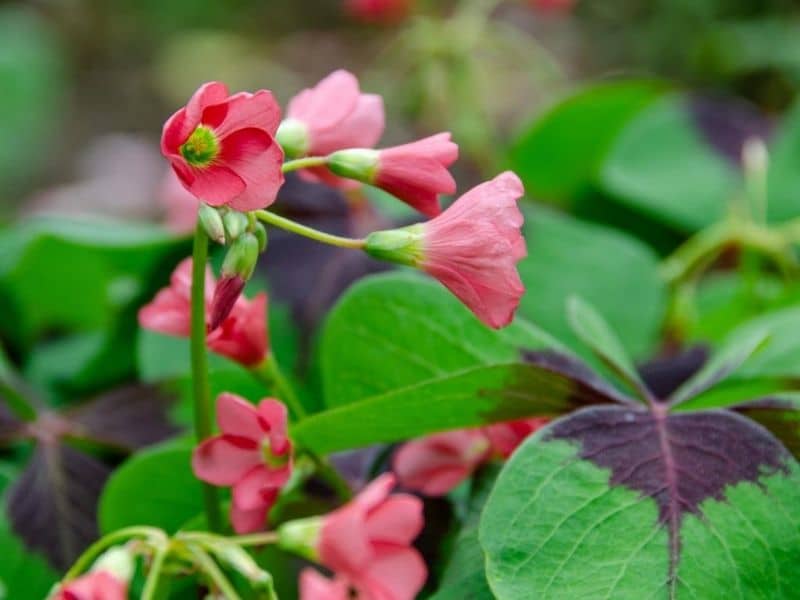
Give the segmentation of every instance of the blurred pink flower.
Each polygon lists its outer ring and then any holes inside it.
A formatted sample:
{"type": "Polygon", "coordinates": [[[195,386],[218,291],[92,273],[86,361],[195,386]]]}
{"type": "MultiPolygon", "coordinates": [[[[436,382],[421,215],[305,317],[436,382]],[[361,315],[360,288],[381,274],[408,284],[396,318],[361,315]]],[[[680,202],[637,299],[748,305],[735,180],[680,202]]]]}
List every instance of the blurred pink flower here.
{"type": "MultiPolygon", "coordinates": [[[[287,118],[281,125],[277,138],[284,144],[288,154],[299,156],[324,156],[341,149],[357,147],[370,148],[376,144],[384,131],[385,117],[383,100],[379,95],[361,93],[358,80],[352,73],[338,69],[323,79],[314,87],[303,90],[290,100],[287,110],[287,118]]],[[[310,181],[322,181],[335,187],[347,188],[357,186],[355,182],[335,176],[323,167],[299,171],[301,176],[310,181]]]]}
{"type": "Polygon", "coordinates": [[[459,198],[440,215],[422,225],[423,231],[420,267],[441,282],[486,324],[494,328],[504,327],[511,322],[525,290],[515,264],[527,254],[525,241],[521,234],[523,216],[515,202],[524,194],[522,183],[513,172],[505,172],[493,179],[477,186],[459,198]]]}
{"type": "Polygon", "coordinates": [[[196,227],[199,202],[197,198],[187,190],[178,178],[174,170],[171,168],[166,171],[158,190],[158,198],[165,211],[165,223],[168,229],[179,236],[191,233],[196,227]]]}
{"type": "Polygon", "coordinates": [[[72,581],[65,583],[60,586],[51,600],[126,600],[128,596],[128,584],[122,581],[109,572],[101,570],[90,572],[72,581]]]}
{"type": "Polygon", "coordinates": [[[164,125],[161,143],[162,154],[167,157],[181,182],[197,198],[213,206],[227,205],[236,210],[247,211],[263,208],[273,203],[284,179],[281,170],[284,152],[274,138],[280,119],[280,108],[270,92],[262,90],[253,94],[242,91],[230,97],[226,85],[218,82],[209,82],[200,87],[185,106],[172,115],[164,125]]]}
{"type": "MultiPolygon", "coordinates": [[[[347,584],[357,592],[357,597],[372,600],[413,600],[422,587],[427,576],[427,569],[421,555],[410,545],[423,528],[422,502],[418,498],[405,494],[389,495],[396,482],[392,474],[384,474],[370,484],[352,501],[324,518],[317,545],[320,562],[335,573],[337,579],[326,587],[334,594],[340,594],[343,585],[347,584]]],[[[302,600],[317,598],[311,592],[319,593],[324,587],[320,579],[305,575],[307,595],[302,600]]]]}
{"type": "Polygon", "coordinates": [[[430,496],[443,496],[471,475],[477,467],[488,459],[490,452],[490,443],[485,434],[479,429],[471,429],[440,433],[407,442],[394,455],[392,468],[402,486],[430,496]]]}
{"type": "Polygon", "coordinates": [[[436,434],[407,442],[394,455],[392,468],[402,486],[430,496],[441,496],[446,494],[474,473],[477,468],[495,456],[505,459],[531,434],[550,421],[546,418],[531,418],[495,424],[479,428],[452,431],[436,434]]]}
{"type": "MultiPolygon", "coordinates": [[[[262,363],[269,351],[269,340],[267,322],[267,294],[261,293],[250,300],[239,295],[231,311],[218,328],[210,332],[207,337],[207,345],[213,351],[248,367],[254,367],[262,363]]],[[[143,328],[178,337],[190,336],[192,259],[188,258],[180,263],[171,276],[170,286],[159,291],[151,302],[140,309],[138,316],[140,324],[143,328]]],[[[205,294],[207,321],[216,283],[211,271],[207,267],[205,294]]]]}
{"type": "Polygon", "coordinates": [[[414,4],[413,0],[345,0],[344,5],[346,12],[351,16],[356,19],[366,23],[371,23],[390,24],[399,22],[409,15],[414,4]]]}
{"type": "Polygon", "coordinates": [[[288,481],[291,471],[291,443],[287,436],[287,413],[284,405],[277,400],[268,398],[261,401],[257,407],[238,396],[225,392],[217,398],[217,421],[222,433],[204,441],[194,450],[191,467],[198,478],[213,485],[222,486],[232,486],[231,521],[237,533],[247,533],[262,529],[268,512],[277,497],[278,490],[288,481]]]}
{"type": "Polygon", "coordinates": [[[447,132],[428,137],[415,142],[380,150],[372,183],[404,201],[427,216],[436,217],[441,211],[438,198],[440,194],[452,194],[456,192],[456,183],[448,169],[458,159],[458,146],[451,141],[451,134],[447,132]]]}

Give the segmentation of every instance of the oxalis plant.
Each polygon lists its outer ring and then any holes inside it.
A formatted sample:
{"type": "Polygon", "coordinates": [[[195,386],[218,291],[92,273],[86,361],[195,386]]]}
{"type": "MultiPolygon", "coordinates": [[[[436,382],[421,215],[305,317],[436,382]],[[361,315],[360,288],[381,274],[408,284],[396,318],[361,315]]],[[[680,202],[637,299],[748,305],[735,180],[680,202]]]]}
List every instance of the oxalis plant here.
{"type": "MultiPolygon", "coordinates": [[[[185,390],[195,438],[182,437],[133,455],[99,488],[101,536],[83,549],[67,521],[52,537],[41,537],[38,517],[25,502],[42,485],[28,469],[9,493],[8,506],[22,536],[59,547],[54,562],[69,563],[49,599],[276,598],[283,588],[305,600],[447,598],[793,598],[800,586],[800,477],[793,453],[798,451],[798,400],[788,379],[746,369],[772,345],[775,329],[757,324],[735,331],[709,358],[669,360],[637,369],[618,333],[591,302],[576,294],[558,307],[567,343],[515,314],[524,298],[549,294],[529,276],[527,296],[518,269],[543,239],[577,234],[551,214],[523,222],[521,179],[509,171],[476,186],[442,209],[439,197],[457,192],[450,168],[459,153],[447,132],[393,148],[375,149],[385,124],[381,97],[362,93],[353,75],[339,70],[291,99],[284,115],[269,91],[230,95],[223,83],[206,83],[164,125],[161,148],[182,186],[197,199],[192,257],[183,257],[166,287],[142,299],[137,318],[144,332],[189,339],[192,373],[185,390]],[[268,331],[267,295],[244,292],[260,260],[267,270],[276,229],[406,268],[355,283],[328,314],[317,348],[325,407],[308,398],[308,386],[281,367],[268,331]],[[350,238],[314,229],[279,212],[284,175],[296,171],[298,177],[346,191],[362,184],[382,189],[427,217],[425,221],[350,238]],[[214,369],[220,356],[236,367],[235,389],[214,369]],[[221,249],[222,262],[215,277],[208,254],[221,249]],[[346,461],[366,462],[356,478],[346,461]]],[[[134,449],[170,434],[157,419],[141,430],[136,402],[117,399],[110,418],[101,398],[68,414],[48,410],[6,360],[1,362],[0,379],[8,410],[0,415],[2,440],[34,440],[36,462],[72,473],[96,467],[88,452],[134,449]]],[[[731,240],[721,235],[717,244],[701,233],[664,262],[665,279],[678,289],[731,240]]],[[[641,266],[630,246],[609,244],[615,266],[633,271],[641,266]]],[[[571,260],[543,247],[539,273],[571,260]]],[[[751,147],[750,180],[763,174],[764,150],[751,147]]],[[[68,490],[67,502],[89,494],[87,486],[68,490]]],[[[642,305],[623,308],[634,323],[642,305]]],[[[300,273],[307,255],[292,257],[300,273]]],[[[595,232],[575,237],[588,245],[595,232]]]]}

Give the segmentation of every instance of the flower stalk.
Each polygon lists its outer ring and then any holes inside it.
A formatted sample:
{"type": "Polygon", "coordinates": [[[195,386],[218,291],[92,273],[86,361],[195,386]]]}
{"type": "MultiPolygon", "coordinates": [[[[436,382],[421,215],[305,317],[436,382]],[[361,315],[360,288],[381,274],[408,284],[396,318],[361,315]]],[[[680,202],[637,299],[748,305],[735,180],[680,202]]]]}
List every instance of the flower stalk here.
{"type": "MultiPolygon", "coordinates": [[[[208,236],[202,223],[198,221],[194,239],[191,302],[191,361],[194,404],[194,424],[196,437],[199,443],[212,435],[212,412],[210,388],[208,378],[208,363],[206,345],[205,284],[205,271],[208,254],[208,236]]],[[[222,522],[219,498],[216,488],[208,484],[203,483],[203,494],[207,523],[210,530],[216,532],[221,530],[222,522]]]]}
{"type": "Polygon", "coordinates": [[[253,211],[257,219],[265,223],[308,238],[330,245],[343,248],[358,249],[363,249],[365,245],[365,240],[350,238],[329,234],[301,224],[266,210],[253,211]]]}

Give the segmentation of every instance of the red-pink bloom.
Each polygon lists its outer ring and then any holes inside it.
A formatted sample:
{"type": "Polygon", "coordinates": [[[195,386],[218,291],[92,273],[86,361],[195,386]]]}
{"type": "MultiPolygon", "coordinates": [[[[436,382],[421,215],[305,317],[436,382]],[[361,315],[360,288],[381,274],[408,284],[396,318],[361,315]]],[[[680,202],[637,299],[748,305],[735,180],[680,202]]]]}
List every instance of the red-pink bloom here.
{"type": "Polygon", "coordinates": [[[159,200],[165,210],[165,223],[168,229],[177,235],[184,235],[193,232],[197,222],[198,210],[199,203],[197,198],[184,187],[172,168],[168,168],[158,190],[159,200]]]}
{"type": "Polygon", "coordinates": [[[513,172],[505,172],[494,179],[477,186],[459,198],[439,216],[423,224],[422,246],[419,266],[442,283],[481,319],[488,326],[498,328],[509,325],[525,290],[516,268],[516,263],[527,255],[525,241],[521,234],[523,218],[516,201],[524,194],[522,183],[513,172]]]}
{"type": "MultiPolygon", "coordinates": [[[[355,600],[350,593],[350,587],[347,582],[341,579],[330,579],[324,576],[314,569],[306,568],[301,573],[299,583],[299,596],[300,600],[355,600]]],[[[356,597],[360,600],[363,597],[356,597]]]]}
{"type": "Polygon", "coordinates": [[[550,421],[546,418],[531,418],[495,424],[479,428],[453,431],[436,434],[408,442],[395,453],[392,468],[402,486],[430,496],[441,496],[446,494],[474,473],[477,468],[495,456],[505,459],[531,434],[550,421]]]}
{"type": "MultiPolygon", "coordinates": [[[[269,351],[269,341],[266,316],[267,306],[267,296],[261,292],[251,300],[239,295],[231,311],[218,328],[210,332],[207,337],[207,345],[213,351],[249,367],[257,366],[265,359],[269,351]]],[[[171,278],[170,286],[159,291],[153,300],[139,310],[139,322],[143,328],[178,337],[186,337],[190,336],[192,259],[188,257],[178,265],[171,278]]],[[[209,268],[206,272],[205,300],[207,317],[208,318],[216,284],[209,268]]]]}
{"type": "MultiPolygon", "coordinates": [[[[290,101],[287,110],[287,118],[281,125],[278,136],[288,153],[297,156],[324,156],[341,149],[355,147],[372,148],[381,137],[385,126],[384,100],[378,95],[361,93],[357,78],[350,72],[338,69],[323,79],[314,87],[303,90],[290,101]]],[[[321,181],[337,187],[353,187],[356,182],[334,176],[325,167],[301,170],[300,175],[308,180],[321,181]]]]}
{"type": "Polygon", "coordinates": [[[402,486],[430,496],[438,496],[445,495],[473,473],[477,467],[488,459],[490,452],[490,444],[485,434],[479,429],[449,431],[407,442],[395,453],[393,461],[393,470],[402,486]]]}
{"type": "MultiPolygon", "coordinates": [[[[345,582],[358,593],[358,598],[374,600],[412,600],[422,587],[428,572],[421,556],[410,544],[423,528],[422,503],[418,498],[405,494],[389,495],[396,482],[392,474],[384,474],[371,483],[352,501],[324,518],[317,545],[320,562],[336,573],[336,581],[345,582]]],[[[338,593],[339,587],[334,585],[333,589],[338,593]]]]}
{"type": "Polygon", "coordinates": [[[191,467],[198,478],[208,483],[219,486],[233,486],[231,518],[236,533],[247,533],[263,528],[268,511],[276,499],[278,491],[288,480],[291,470],[291,443],[287,436],[287,415],[285,406],[275,399],[263,399],[257,407],[236,395],[224,393],[217,398],[217,421],[222,433],[204,441],[194,450],[191,467]]]}
{"type": "Polygon", "coordinates": [[[347,13],[353,17],[365,23],[371,23],[390,24],[398,22],[407,17],[413,5],[413,0],[345,0],[344,6],[347,13]]]}
{"type": "Polygon", "coordinates": [[[107,571],[101,570],[87,573],[79,578],[61,585],[51,600],[126,600],[128,596],[128,586],[127,582],[122,581],[107,571]]]}
{"type": "Polygon", "coordinates": [[[530,418],[495,424],[484,427],[483,431],[487,437],[491,446],[493,452],[503,458],[508,458],[521,443],[530,435],[547,424],[551,420],[548,418],[541,417],[539,418],[530,418]]]}
{"type": "Polygon", "coordinates": [[[440,214],[439,195],[456,193],[456,183],[448,169],[458,159],[458,146],[450,140],[452,135],[448,132],[431,136],[411,143],[385,149],[379,152],[378,162],[372,181],[373,185],[381,188],[407,203],[427,216],[434,217],[440,214]]]}
{"type": "Polygon", "coordinates": [[[227,205],[236,210],[247,211],[263,208],[273,203],[284,179],[281,170],[284,152],[274,138],[280,119],[280,108],[270,91],[261,90],[254,94],[242,92],[230,96],[226,86],[218,82],[209,82],[200,87],[186,105],[169,118],[163,128],[161,148],[184,186],[199,199],[213,206],[227,205]]]}

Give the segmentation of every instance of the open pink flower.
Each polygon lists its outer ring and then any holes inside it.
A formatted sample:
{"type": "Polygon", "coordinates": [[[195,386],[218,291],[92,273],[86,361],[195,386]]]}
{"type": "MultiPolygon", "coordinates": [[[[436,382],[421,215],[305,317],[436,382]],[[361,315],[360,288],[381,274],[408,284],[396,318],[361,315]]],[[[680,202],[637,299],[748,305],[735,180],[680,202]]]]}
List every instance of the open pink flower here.
{"type": "Polygon", "coordinates": [[[347,582],[341,579],[330,579],[324,576],[317,571],[311,568],[305,568],[301,573],[299,583],[299,596],[300,600],[354,600],[350,588],[347,582]]]}
{"type": "Polygon", "coordinates": [[[90,572],[72,581],[65,583],[60,586],[51,600],[126,600],[128,596],[128,584],[116,577],[110,572],[101,570],[90,572]]]}
{"type": "Polygon", "coordinates": [[[477,467],[488,459],[490,452],[490,444],[485,434],[477,429],[451,431],[437,434],[410,441],[405,444],[395,453],[393,461],[393,470],[403,486],[430,496],[440,496],[446,494],[471,475],[477,467]]]}
{"type": "Polygon", "coordinates": [[[456,183],[448,169],[458,159],[458,146],[452,142],[450,133],[441,133],[411,143],[385,149],[379,151],[378,164],[374,174],[372,183],[404,201],[427,216],[433,217],[440,214],[439,195],[456,193],[456,183]]]}
{"type": "MultiPolygon", "coordinates": [[[[210,332],[207,337],[207,345],[213,351],[229,358],[247,367],[253,367],[262,363],[269,351],[269,341],[266,315],[267,311],[267,294],[261,293],[250,300],[240,295],[231,311],[218,328],[210,332]]],[[[143,328],[178,337],[189,337],[191,327],[191,292],[192,258],[187,258],[178,265],[171,278],[170,286],[159,291],[153,300],[139,310],[139,322],[143,328]]],[[[207,319],[209,315],[213,295],[216,284],[209,268],[206,273],[205,299],[207,319]]]]}
{"type": "MultiPolygon", "coordinates": [[[[338,69],[320,81],[315,87],[303,90],[289,102],[286,120],[279,126],[278,139],[291,156],[324,156],[341,149],[355,147],[372,148],[382,136],[385,125],[385,117],[383,101],[379,95],[361,93],[357,78],[350,72],[338,69]]],[[[324,167],[300,170],[300,175],[307,180],[324,182],[335,187],[345,188],[357,186],[357,182],[337,177],[324,167]]]]}
{"type": "Polygon", "coordinates": [[[407,442],[395,453],[392,468],[402,486],[430,496],[441,496],[446,494],[474,473],[477,468],[495,456],[505,459],[531,434],[550,421],[546,418],[532,418],[499,423],[479,428],[452,431],[436,434],[407,442]]]}
{"type": "Polygon", "coordinates": [[[523,193],[522,183],[513,172],[504,172],[494,179],[477,186],[459,198],[439,216],[423,224],[422,245],[420,267],[441,282],[485,323],[492,328],[502,328],[511,322],[525,289],[516,268],[516,263],[527,255],[525,241],[521,234],[523,216],[516,204],[523,193]]]}
{"type": "Polygon", "coordinates": [[[291,470],[291,444],[287,436],[287,413],[284,405],[275,399],[263,399],[257,407],[234,394],[224,393],[217,398],[217,421],[222,433],[204,441],[194,450],[191,467],[198,478],[213,485],[222,486],[233,486],[231,520],[237,533],[247,533],[263,528],[268,511],[277,497],[278,491],[288,480],[291,470]]]}
{"type": "Polygon", "coordinates": [[[242,92],[230,96],[226,86],[218,82],[209,82],[200,87],[185,106],[172,115],[164,125],[161,143],[162,152],[169,161],[184,186],[199,199],[213,206],[227,205],[236,210],[248,211],[266,207],[273,202],[284,179],[282,174],[283,150],[274,138],[280,119],[280,108],[270,91],[261,90],[254,94],[242,92]]]}
{"type": "Polygon", "coordinates": [[[361,21],[367,23],[371,23],[390,24],[398,22],[407,17],[413,4],[413,0],[345,0],[344,6],[348,14],[361,21]]]}
{"type": "MultiPolygon", "coordinates": [[[[427,573],[426,565],[417,551],[410,544],[423,528],[422,503],[418,498],[405,494],[389,495],[396,482],[392,474],[384,474],[371,483],[352,501],[324,518],[317,545],[320,562],[336,573],[336,581],[327,587],[338,593],[341,588],[336,582],[344,582],[358,593],[357,597],[372,600],[412,600],[423,586],[427,573]]],[[[313,590],[323,588],[317,577],[306,585],[313,590]]],[[[304,600],[315,597],[309,594],[304,600]]]]}

